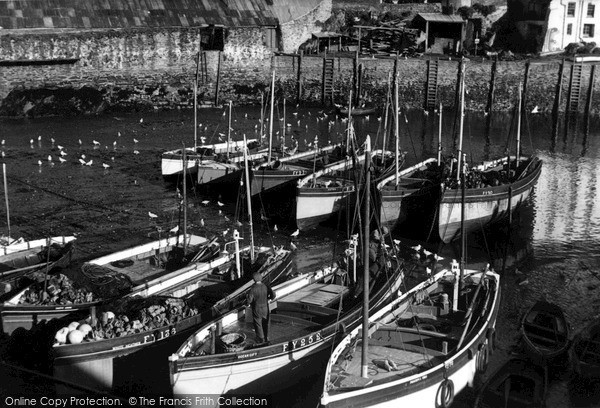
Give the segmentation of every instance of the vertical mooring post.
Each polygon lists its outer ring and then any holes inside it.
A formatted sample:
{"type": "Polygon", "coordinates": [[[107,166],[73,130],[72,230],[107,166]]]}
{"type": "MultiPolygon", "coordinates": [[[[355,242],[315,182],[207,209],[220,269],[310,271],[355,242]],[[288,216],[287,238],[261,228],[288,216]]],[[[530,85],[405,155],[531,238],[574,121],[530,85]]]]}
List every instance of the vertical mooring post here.
{"type": "Polygon", "coordinates": [[[526,104],[527,96],[527,92],[528,82],[530,70],[530,61],[528,60],[525,65],[524,79],[523,82],[522,100],[522,104],[521,105],[522,107],[521,114],[525,108],[526,104]]]}
{"type": "Polygon", "coordinates": [[[364,64],[359,64],[358,67],[358,72],[357,87],[355,95],[355,101],[354,106],[359,107],[361,102],[361,98],[363,77],[364,64]]]}
{"type": "Polygon", "coordinates": [[[585,122],[587,127],[589,128],[589,123],[591,108],[592,108],[593,92],[595,80],[595,76],[596,64],[595,64],[590,67],[592,68],[591,69],[589,83],[587,98],[586,108],[585,113],[585,122]]]}
{"type": "Polygon", "coordinates": [[[303,55],[303,51],[302,49],[298,55],[297,68],[297,89],[296,102],[299,103],[301,102],[302,94],[302,77],[301,70],[303,55]]]}
{"type": "Polygon", "coordinates": [[[221,71],[221,51],[219,51],[218,54],[217,69],[217,73],[215,89],[215,96],[214,105],[217,106],[219,105],[219,93],[220,89],[221,71]]]}
{"type": "Polygon", "coordinates": [[[488,115],[491,115],[493,108],[495,89],[496,78],[497,68],[497,61],[498,60],[494,61],[491,68],[491,72],[490,85],[488,96],[487,111],[488,115]]]}
{"type": "MultiPolygon", "coordinates": [[[[352,91],[356,98],[357,91],[358,85],[358,68],[359,62],[358,64],[359,59],[359,55],[358,50],[355,55],[355,57],[353,61],[353,76],[352,91]]],[[[350,100],[349,102],[351,105],[354,101],[350,100]]]]}
{"type": "Polygon", "coordinates": [[[459,62],[457,77],[456,85],[455,98],[455,102],[454,104],[457,115],[455,116],[454,137],[454,146],[456,147],[458,136],[459,131],[457,126],[456,128],[456,119],[460,120],[459,115],[460,115],[458,107],[460,106],[461,96],[461,88],[460,84],[461,84],[464,67],[464,60],[462,57],[459,62]]]}
{"type": "Polygon", "coordinates": [[[559,115],[562,96],[563,80],[565,62],[564,58],[559,65],[558,75],[555,98],[552,114],[553,123],[552,134],[552,139],[554,143],[557,138],[558,134],[559,122],[559,115]]]}

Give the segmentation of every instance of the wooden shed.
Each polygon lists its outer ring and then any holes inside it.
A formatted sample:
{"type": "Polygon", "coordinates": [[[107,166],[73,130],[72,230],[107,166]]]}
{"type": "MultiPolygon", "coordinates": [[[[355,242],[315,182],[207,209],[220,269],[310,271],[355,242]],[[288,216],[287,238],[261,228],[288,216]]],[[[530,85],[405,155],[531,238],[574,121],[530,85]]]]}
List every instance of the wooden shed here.
{"type": "Polygon", "coordinates": [[[418,13],[413,22],[413,27],[419,28],[426,33],[425,48],[425,53],[446,54],[457,54],[461,52],[463,47],[462,43],[465,37],[466,22],[460,15],[436,13],[418,13]]]}

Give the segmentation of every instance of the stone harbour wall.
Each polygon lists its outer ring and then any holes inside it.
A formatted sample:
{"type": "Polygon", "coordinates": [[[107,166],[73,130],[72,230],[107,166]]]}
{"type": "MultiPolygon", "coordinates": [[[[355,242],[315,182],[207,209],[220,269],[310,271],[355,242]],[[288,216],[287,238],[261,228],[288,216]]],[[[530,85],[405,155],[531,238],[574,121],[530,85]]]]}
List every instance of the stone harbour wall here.
{"type": "MultiPolygon", "coordinates": [[[[0,116],[33,116],[96,113],[115,110],[186,109],[193,107],[193,87],[200,37],[196,29],[161,29],[148,30],[116,30],[64,32],[35,32],[28,34],[7,34],[0,36],[0,116]]],[[[259,104],[262,92],[268,90],[272,68],[276,70],[278,96],[296,102],[299,60],[302,89],[300,103],[317,104],[321,102],[323,68],[323,58],[318,56],[276,55],[264,45],[264,30],[260,28],[240,28],[229,30],[224,51],[205,51],[206,74],[200,77],[198,99],[201,104],[220,103],[231,99],[237,104],[259,104]]],[[[561,60],[531,60],[530,64],[526,100],[527,110],[537,106],[540,111],[552,111],[561,60]]],[[[425,58],[402,58],[397,61],[401,107],[421,108],[425,105],[428,62],[425,58]]],[[[363,73],[362,90],[366,100],[380,105],[384,103],[390,75],[394,68],[395,58],[379,58],[360,57],[363,73]]],[[[514,106],[519,83],[524,81],[526,61],[498,61],[497,66],[493,110],[509,110],[514,106]]],[[[491,60],[465,61],[466,109],[482,111],[487,107],[492,67],[491,60]]],[[[353,82],[354,57],[334,55],[334,101],[346,105],[353,82]]],[[[438,99],[444,106],[451,107],[455,104],[459,60],[439,60],[438,99]]],[[[567,61],[563,71],[561,109],[566,109],[571,63],[567,61]]],[[[592,65],[584,65],[580,109],[585,107],[592,65]]],[[[591,111],[597,115],[600,106],[598,92],[594,92],[591,111]]],[[[593,86],[597,89],[599,80],[596,74],[593,86]]]]}

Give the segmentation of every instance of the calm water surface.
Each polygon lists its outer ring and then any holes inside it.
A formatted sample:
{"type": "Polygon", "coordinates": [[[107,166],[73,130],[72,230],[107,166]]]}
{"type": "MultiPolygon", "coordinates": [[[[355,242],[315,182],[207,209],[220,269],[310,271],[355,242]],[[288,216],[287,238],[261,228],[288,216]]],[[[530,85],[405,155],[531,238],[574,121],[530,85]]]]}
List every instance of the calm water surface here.
{"type": "MultiPolygon", "coordinates": [[[[174,187],[161,181],[159,160],[161,151],[193,144],[192,112],[166,112],[75,118],[55,118],[0,121],[3,157],[8,169],[12,235],[29,237],[78,233],[81,241],[78,254],[81,259],[143,241],[148,235],[175,226],[178,218],[174,187]],[[64,163],[59,163],[59,144],[68,153],[64,163]],[[159,214],[159,219],[149,219],[147,211],[159,214]],[[82,154],[87,162],[94,160],[89,166],[79,163],[82,154]]],[[[563,124],[555,131],[551,118],[528,114],[522,132],[523,154],[537,154],[544,162],[542,173],[530,201],[516,217],[509,238],[503,228],[469,237],[468,262],[492,262],[500,268],[508,242],[507,269],[503,276],[503,298],[498,324],[500,350],[492,357],[488,373],[501,365],[515,350],[518,339],[518,322],[524,311],[543,295],[563,308],[575,333],[599,312],[600,296],[600,195],[600,123],[595,119],[586,127],[582,119],[568,128],[563,124]],[[529,284],[518,285],[525,275],[529,284]]],[[[505,152],[513,121],[509,115],[495,115],[488,130],[488,117],[476,112],[466,115],[463,150],[471,163],[495,157],[505,152]]],[[[344,138],[346,122],[319,109],[302,109],[288,106],[285,123],[287,142],[292,134],[304,149],[317,136],[320,144],[344,138]]],[[[196,191],[192,193],[193,204],[189,222],[203,233],[221,234],[230,227],[240,206],[215,191],[196,191]],[[222,209],[213,204],[220,198],[227,203],[222,209]],[[198,204],[204,198],[212,201],[207,207],[198,204]],[[201,218],[206,226],[199,227],[201,218]]],[[[410,164],[437,151],[438,115],[410,111],[401,127],[401,146],[410,164]]],[[[321,227],[298,236],[296,262],[299,270],[313,268],[329,262],[337,238],[344,235],[329,228],[321,227]]],[[[254,208],[255,215],[262,213],[271,219],[267,222],[255,221],[258,243],[287,245],[295,226],[284,210],[277,212],[272,200],[268,203],[258,202],[254,208]]],[[[553,376],[548,399],[549,407],[598,406],[599,397],[570,395],[569,369],[553,376]]],[[[323,378],[316,376],[299,380],[298,386],[274,397],[279,406],[313,407],[317,405],[323,378]]],[[[199,110],[199,136],[212,143],[227,133],[227,118],[223,109],[199,110]]],[[[260,110],[256,108],[236,108],[232,119],[232,138],[259,137],[260,110]]],[[[372,116],[356,120],[356,134],[361,139],[368,134],[375,138],[380,134],[381,121],[372,116]]],[[[455,120],[448,114],[443,121],[443,154],[451,154],[455,148],[455,120]]],[[[473,404],[472,393],[466,392],[454,404],[465,408],[473,404]]],[[[457,246],[433,247],[447,257],[457,257],[457,246]]],[[[283,120],[276,120],[273,127],[277,138],[283,134],[283,120]]],[[[8,233],[4,215],[0,225],[1,233],[8,233]]],[[[403,231],[394,231],[395,237],[404,238],[403,231]]],[[[514,155],[514,138],[510,148],[514,155]]]]}

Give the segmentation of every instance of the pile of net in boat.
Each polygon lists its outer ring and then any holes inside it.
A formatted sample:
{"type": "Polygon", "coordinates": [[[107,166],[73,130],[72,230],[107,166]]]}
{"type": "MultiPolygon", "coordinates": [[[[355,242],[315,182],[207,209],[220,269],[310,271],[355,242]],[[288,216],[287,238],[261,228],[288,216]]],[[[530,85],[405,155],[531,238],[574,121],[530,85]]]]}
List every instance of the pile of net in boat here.
{"type": "Polygon", "coordinates": [[[130,292],[133,284],[129,276],[106,267],[99,265],[88,263],[83,264],[81,269],[87,286],[99,297],[103,299],[108,299],[120,296],[130,292]]]}
{"type": "Polygon", "coordinates": [[[114,338],[149,331],[174,324],[184,319],[198,314],[198,310],[190,306],[182,299],[160,296],[153,296],[146,298],[125,298],[113,303],[110,308],[101,313],[95,326],[89,336],[88,340],[98,340],[114,338]]]}
{"type": "Polygon", "coordinates": [[[91,302],[96,300],[94,294],[90,291],[84,288],[76,288],[72,280],[63,274],[48,276],[46,281],[42,280],[34,283],[26,289],[19,299],[18,303],[23,304],[66,305],[70,304],[91,302]]]}

